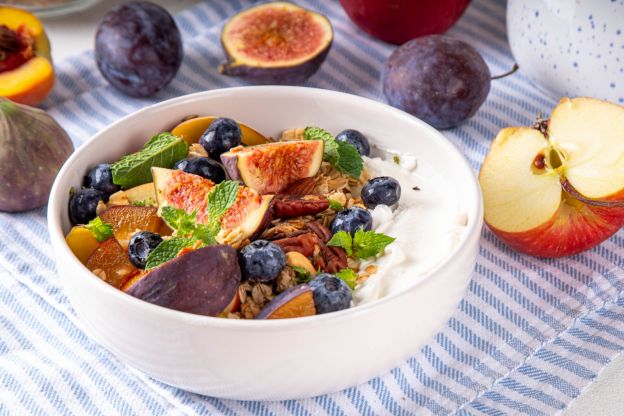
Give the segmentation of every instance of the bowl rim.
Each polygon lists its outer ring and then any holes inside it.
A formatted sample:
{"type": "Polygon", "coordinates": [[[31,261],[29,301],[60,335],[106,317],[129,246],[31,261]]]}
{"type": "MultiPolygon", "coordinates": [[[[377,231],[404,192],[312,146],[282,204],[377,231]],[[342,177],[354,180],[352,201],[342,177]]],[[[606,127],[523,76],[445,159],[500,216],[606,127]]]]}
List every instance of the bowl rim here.
{"type": "Polygon", "coordinates": [[[249,330],[257,330],[324,325],[328,322],[357,317],[368,313],[382,305],[407,294],[432,278],[441,269],[445,267],[471,243],[471,238],[476,233],[480,235],[483,225],[483,205],[482,196],[478,180],[462,152],[439,131],[425,122],[403,111],[382,102],[348,93],[318,88],[295,86],[243,86],[240,87],[221,88],[184,95],[153,104],[126,115],[96,133],[82,144],[75,151],[65,162],[56,177],[49,197],[47,213],[48,229],[57,264],[64,256],[68,257],[85,273],[89,275],[89,282],[99,290],[109,294],[122,302],[129,302],[146,313],[151,313],[158,317],[177,319],[189,324],[201,326],[210,326],[227,329],[242,328],[249,330]],[[474,218],[468,218],[469,223],[458,244],[417,282],[407,286],[401,291],[355,307],[331,313],[304,317],[268,320],[245,319],[230,319],[194,314],[167,308],[138,299],[110,285],[98,278],[83,264],[77,259],[66,243],[61,224],[61,201],[66,190],[60,188],[61,178],[67,175],[73,164],[89,151],[90,145],[103,135],[129,119],[138,118],[152,111],[175,106],[186,101],[202,100],[225,93],[242,94],[252,91],[269,94],[276,90],[289,91],[294,94],[335,96],[358,101],[363,105],[378,107],[380,111],[416,124],[422,129],[438,137],[446,151],[458,157],[469,176],[477,204],[474,218]]]}

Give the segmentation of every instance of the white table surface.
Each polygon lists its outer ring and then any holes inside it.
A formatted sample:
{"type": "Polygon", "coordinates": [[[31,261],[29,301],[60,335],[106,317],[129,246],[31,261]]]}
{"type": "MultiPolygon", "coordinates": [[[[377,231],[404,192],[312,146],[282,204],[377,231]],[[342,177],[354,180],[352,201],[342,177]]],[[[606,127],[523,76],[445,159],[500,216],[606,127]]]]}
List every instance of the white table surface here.
{"type": "MultiPolygon", "coordinates": [[[[106,0],[87,10],[63,17],[49,18],[44,20],[51,42],[53,59],[58,61],[93,47],[95,30],[100,19],[107,11],[115,5],[124,2],[124,0],[106,0]]],[[[583,392],[562,415],[567,416],[619,416],[624,415],[624,364],[624,356],[620,356],[604,369],[596,381],[583,392]]],[[[199,2],[199,0],[150,0],[163,6],[173,13],[181,10],[199,2]]]]}

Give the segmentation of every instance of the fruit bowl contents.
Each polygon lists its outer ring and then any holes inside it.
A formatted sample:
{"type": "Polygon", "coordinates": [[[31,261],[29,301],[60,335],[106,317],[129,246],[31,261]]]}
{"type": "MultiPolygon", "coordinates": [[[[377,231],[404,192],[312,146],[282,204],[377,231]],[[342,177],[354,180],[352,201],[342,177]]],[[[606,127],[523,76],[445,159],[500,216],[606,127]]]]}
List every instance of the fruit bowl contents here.
{"type": "Polygon", "coordinates": [[[73,225],[65,240],[76,257],[98,278],[134,297],[161,306],[190,313],[236,319],[269,319],[292,318],[335,312],[398,293],[427,274],[459,243],[467,218],[454,206],[446,206],[441,192],[436,189],[435,180],[422,174],[415,156],[394,154],[371,146],[366,136],[354,129],[346,129],[335,136],[320,127],[286,129],[278,140],[266,138],[254,129],[225,117],[190,117],[166,132],[155,135],[139,150],[110,163],[100,163],[90,168],[80,189],[73,189],[67,210],[73,225]]]}

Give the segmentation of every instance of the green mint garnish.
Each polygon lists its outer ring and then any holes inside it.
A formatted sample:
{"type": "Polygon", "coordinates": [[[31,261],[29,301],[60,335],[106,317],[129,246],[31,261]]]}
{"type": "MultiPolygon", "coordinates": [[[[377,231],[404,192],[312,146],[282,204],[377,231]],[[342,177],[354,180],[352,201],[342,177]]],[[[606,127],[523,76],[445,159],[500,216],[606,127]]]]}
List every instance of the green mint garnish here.
{"type": "Polygon", "coordinates": [[[98,242],[102,242],[109,238],[113,236],[113,229],[112,225],[104,222],[100,217],[96,217],[88,223],[85,227],[91,232],[94,237],[98,242]]]}
{"type": "Polygon", "coordinates": [[[324,160],[329,163],[338,170],[355,178],[359,178],[363,168],[363,160],[356,148],[349,143],[338,141],[327,131],[318,127],[306,127],[304,131],[304,140],[322,140],[324,143],[324,160]]]}
{"type": "Polygon", "coordinates": [[[351,269],[347,268],[343,269],[342,269],[336,273],[336,276],[344,281],[349,286],[351,290],[355,289],[356,283],[358,276],[356,272],[351,269]]]}
{"type": "Polygon", "coordinates": [[[215,186],[215,187],[208,195],[208,225],[211,232],[216,236],[219,232],[221,227],[220,220],[223,215],[234,203],[238,194],[239,183],[235,181],[224,181],[215,186]]]}
{"type": "Polygon", "coordinates": [[[174,230],[174,237],[164,241],[155,249],[149,253],[146,264],[146,269],[155,267],[175,257],[182,248],[194,246],[203,247],[209,245],[216,244],[216,236],[220,230],[220,222],[222,215],[235,203],[239,185],[236,181],[224,181],[217,185],[208,195],[208,204],[207,211],[209,225],[197,223],[197,212],[188,213],[183,209],[166,206],[161,209],[161,216],[168,226],[174,230]]]}
{"type": "Polygon", "coordinates": [[[147,270],[151,269],[176,257],[182,249],[193,246],[195,243],[190,239],[182,237],[171,237],[171,238],[163,241],[153,250],[148,255],[145,268],[147,270]]]}
{"type": "Polygon", "coordinates": [[[400,157],[397,155],[393,155],[393,160],[395,164],[400,164],[400,157]]]}
{"type": "Polygon", "coordinates": [[[294,271],[296,275],[296,280],[297,284],[308,283],[311,279],[311,275],[309,271],[304,268],[297,266],[290,266],[294,271]]]}
{"type": "Polygon", "coordinates": [[[126,189],[152,181],[151,168],[156,167],[171,168],[175,162],[187,156],[188,152],[188,145],[186,141],[169,133],[161,133],[151,138],[140,151],[124,156],[118,161],[112,164],[111,168],[113,179],[113,183],[126,189]]]}
{"type": "Polygon", "coordinates": [[[334,199],[328,198],[330,208],[335,211],[342,211],[344,208],[342,204],[334,199]]]}
{"type": "Polygon", "coordinates": [[[375,256],[383,252],[386,246],[395,241],[395,238],[386,235],[382,233],[377,233],[373,231],[365,231],[360,228],[353,237],[348,233],[344,231],[340,231],[333,235],[327,245],[340,247],[344,248],[349,256],[353,256],[360,259],[364,259],[375,256]]]}

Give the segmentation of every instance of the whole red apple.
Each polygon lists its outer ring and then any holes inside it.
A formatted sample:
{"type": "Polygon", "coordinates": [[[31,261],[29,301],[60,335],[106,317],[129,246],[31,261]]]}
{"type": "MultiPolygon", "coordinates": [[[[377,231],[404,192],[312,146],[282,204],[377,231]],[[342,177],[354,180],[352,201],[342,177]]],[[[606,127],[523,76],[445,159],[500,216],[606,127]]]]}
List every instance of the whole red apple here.
{"type": "Polygon", "coordinates": [[[344,9],[351,19],[362,29],[371,35],[390,43],[400,44],[419,36],[443,33],[457,21],[471,0],[339,0],[344,9]]]}

